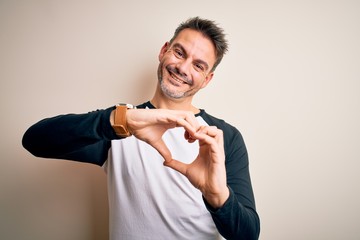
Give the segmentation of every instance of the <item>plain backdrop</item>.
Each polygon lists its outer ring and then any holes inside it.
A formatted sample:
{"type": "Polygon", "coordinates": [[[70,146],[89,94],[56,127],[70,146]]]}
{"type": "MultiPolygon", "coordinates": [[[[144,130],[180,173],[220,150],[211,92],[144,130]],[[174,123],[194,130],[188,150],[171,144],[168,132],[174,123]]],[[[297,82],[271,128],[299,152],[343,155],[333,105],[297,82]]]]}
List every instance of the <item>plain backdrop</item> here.
{"type": "Polygon", "coordinates": [[[179,1],[41,0],[0,0],[0,108],[1,118],[0,215],[0,239],[102,240],[108,238],[108,213],[106,177],[101,167],[67,161],[36,158],[21,147],[21,137],[29,126],[43,118],[66,113],[82,113],[111,106],[119,102],[138,104],[149,100],[152,96],[156,82],[157,57],[161,47],[172,35],[179,23],[190,17],[198,16],[215,20],[225,29],[230,43],[230,50],[217,70],[212,82],[195,97],[196,105],[236,126],[243,133],[249,152],[251,173],[258,211],[261,218],[261,240],[334,240],[339,239],[360,240],[360,173],[360,2],[355,0],[304,0],[293,1],[279,0],[179,1]]]}

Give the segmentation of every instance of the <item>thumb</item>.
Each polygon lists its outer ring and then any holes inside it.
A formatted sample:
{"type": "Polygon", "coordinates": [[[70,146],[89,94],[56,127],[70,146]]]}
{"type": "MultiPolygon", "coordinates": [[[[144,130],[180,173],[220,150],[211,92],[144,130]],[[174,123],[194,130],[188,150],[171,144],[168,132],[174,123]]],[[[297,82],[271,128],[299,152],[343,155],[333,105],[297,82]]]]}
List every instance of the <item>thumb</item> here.
{"type": "Polygon", "coordinates": [[[187,168],[188,164],[186,164],[177,160],[173,159],[169,160],[171,161],[166,161],[164,162],[164,166],[170,167],[171,168],[179,172],[185,176],[186,176],[187,168]]]}

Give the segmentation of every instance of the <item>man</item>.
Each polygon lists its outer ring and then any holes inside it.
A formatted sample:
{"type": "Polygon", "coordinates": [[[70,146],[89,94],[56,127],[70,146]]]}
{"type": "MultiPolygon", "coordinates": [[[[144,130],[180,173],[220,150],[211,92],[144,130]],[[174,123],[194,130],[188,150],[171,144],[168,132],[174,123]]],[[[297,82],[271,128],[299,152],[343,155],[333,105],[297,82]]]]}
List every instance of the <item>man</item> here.
{"type": "Polygon", "coordinates": [[[178,27],[172,39],[164,44],[159,54],[158,83],[153,99],[135,107],[128,105],[120,105],[84,114],[68,114],[42,120],[28,129],[23,138],[23,146],[36,156],[50,158],[66,159],[96,164],[104,167],[107,174],[110,212],[110,239],[217,239],[219,232],[225,239],[258,239],[260,228],[249,173],[247,151],[241,135],[236,128],[192,105],[193,96],[210,82],[218,65],[227,49],[227,44],[223,31],[212,21],[195,17],[188,20],[178,27]]]}

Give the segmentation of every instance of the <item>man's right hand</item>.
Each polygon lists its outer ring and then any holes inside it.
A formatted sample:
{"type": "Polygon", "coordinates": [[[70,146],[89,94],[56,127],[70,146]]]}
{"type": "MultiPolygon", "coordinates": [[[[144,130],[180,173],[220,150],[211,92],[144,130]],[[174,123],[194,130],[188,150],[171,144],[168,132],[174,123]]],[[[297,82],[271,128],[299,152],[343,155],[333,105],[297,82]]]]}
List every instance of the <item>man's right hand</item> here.
{"type": "MultiPolygon", "coordinates": [[[[137,138],[146,142],[152,146],[164,157],[165,161],[171,161],[172,157],[171,153],[166,145],[163,141],[162,137],[165,132],[169,129],[177,127],[183,127],[186,131],[187,138],[190,143],[192,141],[191,136],[194,135],[200,126],[195,117],[193,112],[188,111],[184,111],[161,109],[129,109],[126,114],[127,125],[130,132],[137,138]]],[[[111,121],[113,119],[111,115],[111,121]]]]}

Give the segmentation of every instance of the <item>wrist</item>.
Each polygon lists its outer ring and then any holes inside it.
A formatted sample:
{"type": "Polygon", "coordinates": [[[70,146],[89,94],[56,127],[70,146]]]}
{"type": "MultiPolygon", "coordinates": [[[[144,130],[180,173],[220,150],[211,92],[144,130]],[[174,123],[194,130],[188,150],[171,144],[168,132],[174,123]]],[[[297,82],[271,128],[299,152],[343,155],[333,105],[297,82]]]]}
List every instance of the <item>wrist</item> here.
{"type": "Polygon", "coordinates": [[[130,104],[118,104],[115,109],[111,113],[110,118],[110,122],[112,127],[117,135],[122,138],[131,136],[132,134],[127,124],[127,113],[128,109],[132,109],[136,108],[136,107],[130,104]]]}
{"type": "Polygon", "coordinates": [[[221,208],[225,203],[229,197],[230,196],[230,192],[228,187],[226,186],[222,192],[221,193],[213,194],[203,194],[204,197],[207,202],[212,208],[217,209],[221,208]]]}

